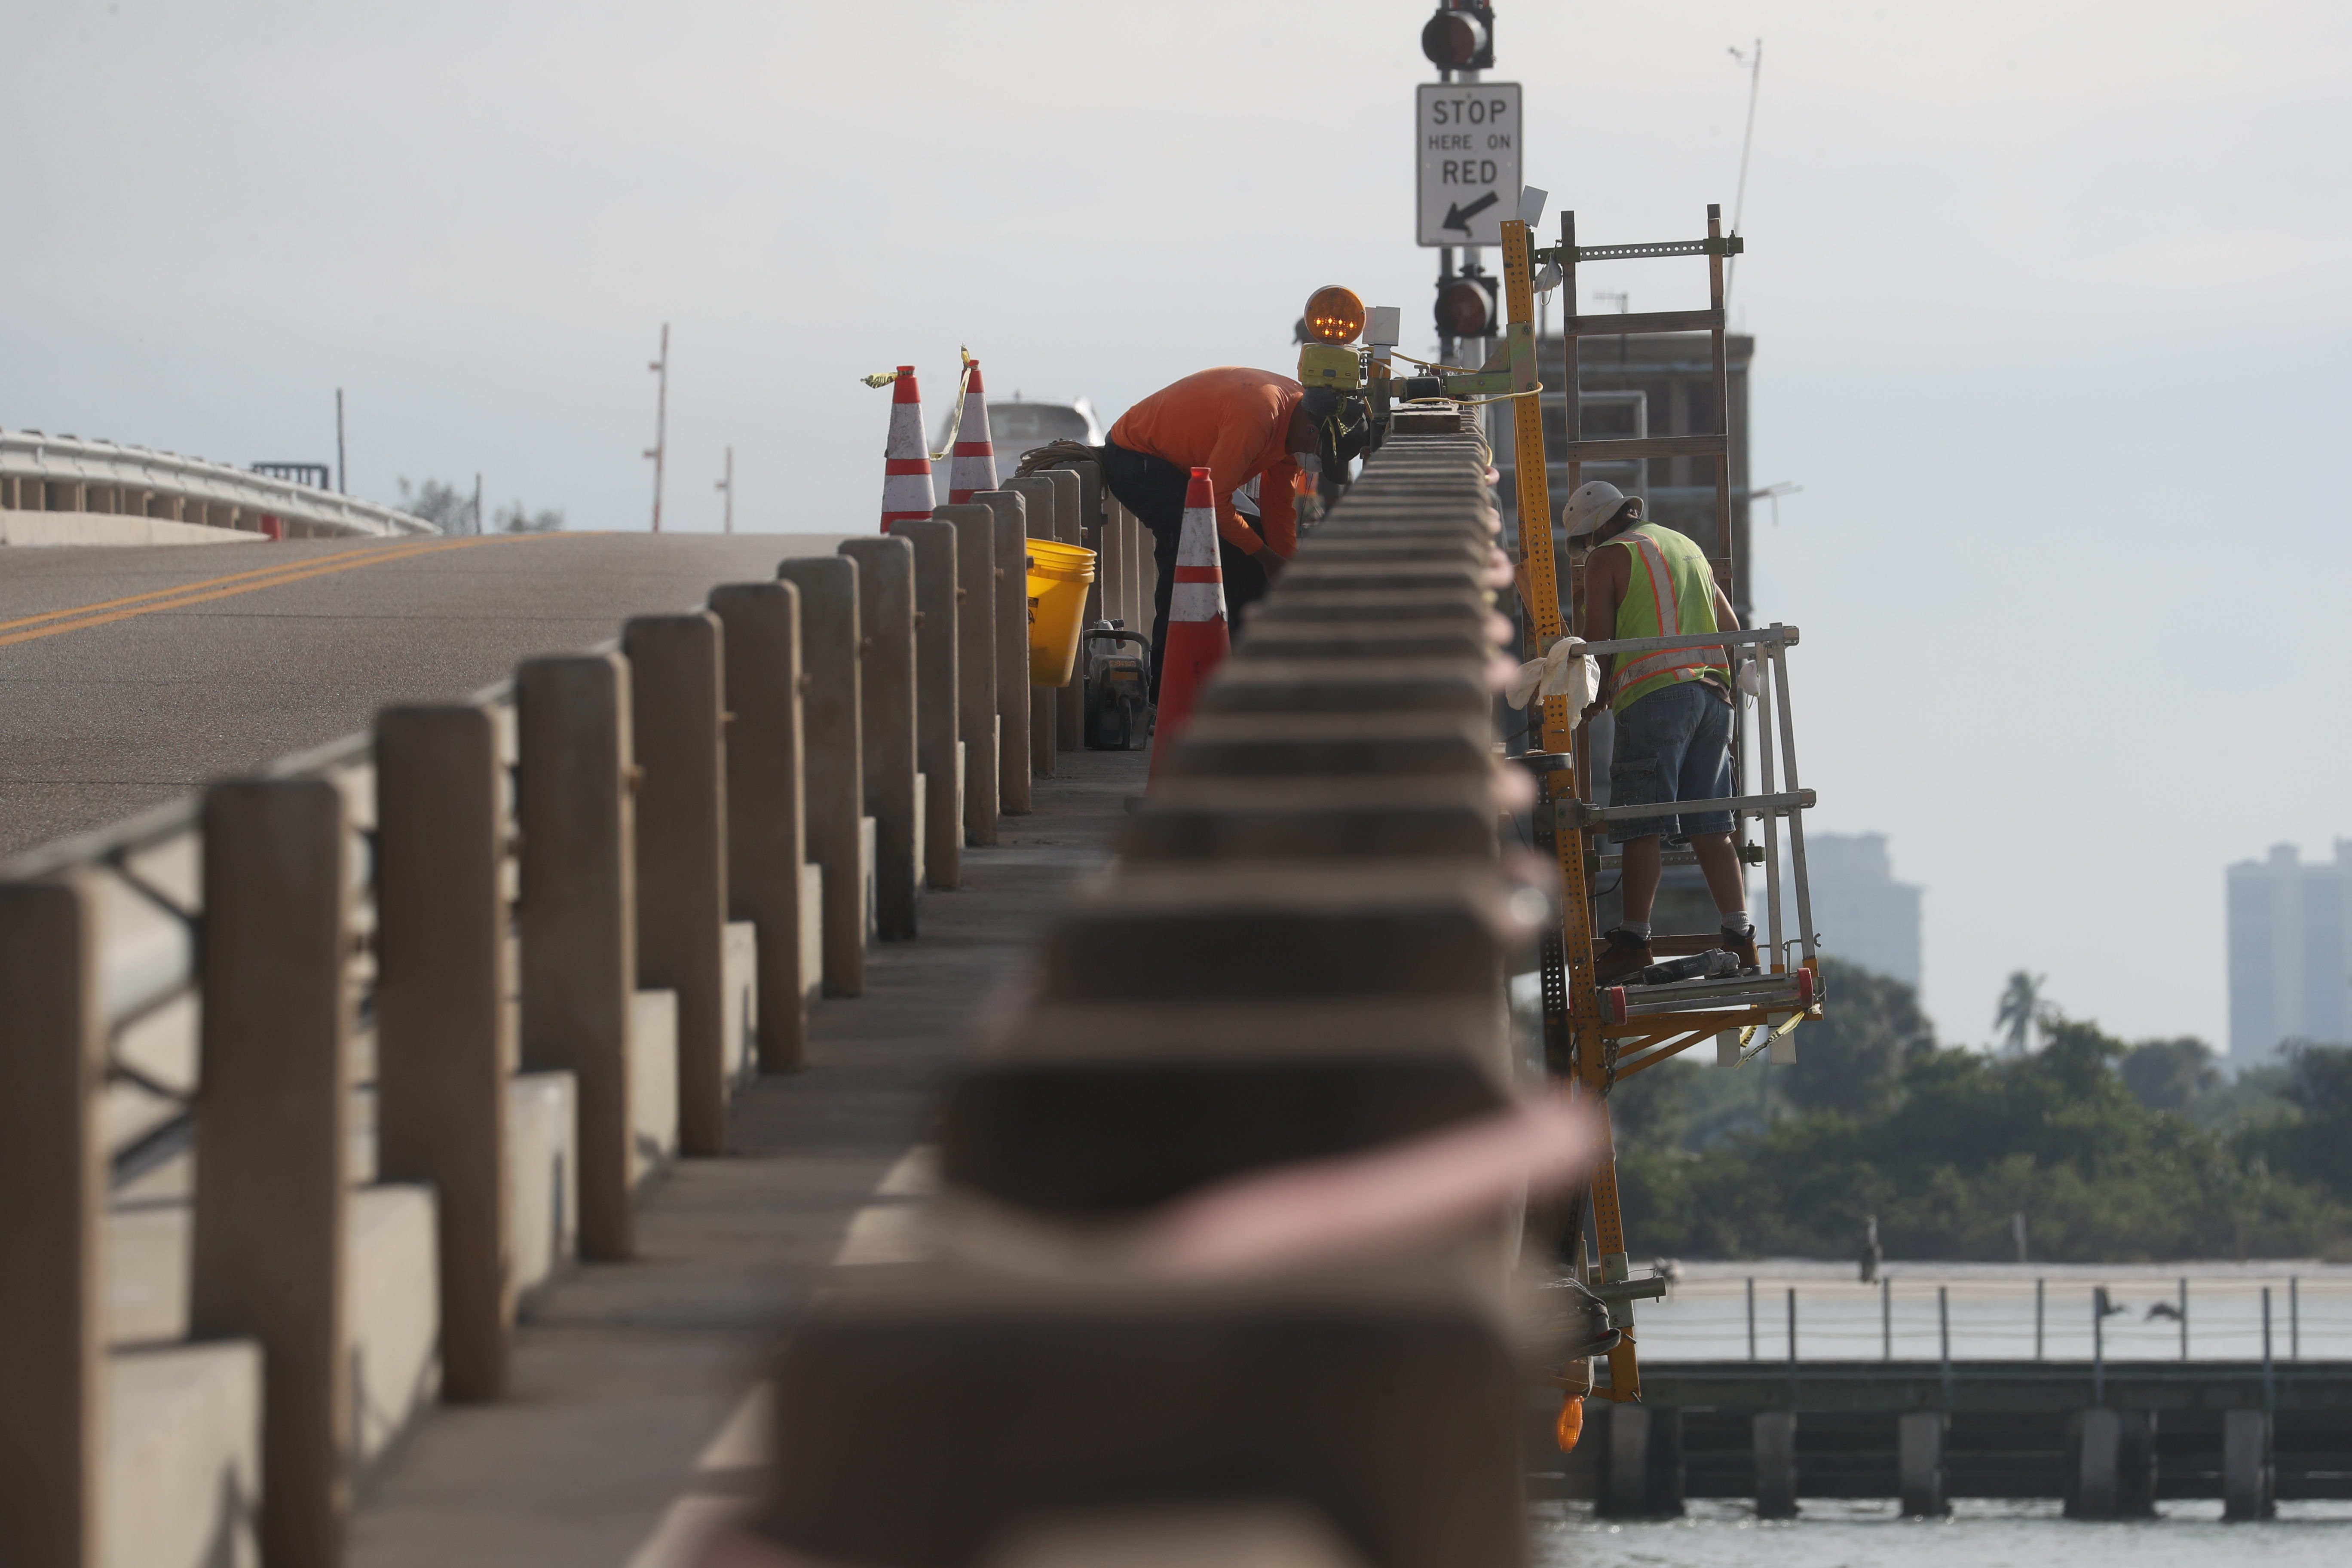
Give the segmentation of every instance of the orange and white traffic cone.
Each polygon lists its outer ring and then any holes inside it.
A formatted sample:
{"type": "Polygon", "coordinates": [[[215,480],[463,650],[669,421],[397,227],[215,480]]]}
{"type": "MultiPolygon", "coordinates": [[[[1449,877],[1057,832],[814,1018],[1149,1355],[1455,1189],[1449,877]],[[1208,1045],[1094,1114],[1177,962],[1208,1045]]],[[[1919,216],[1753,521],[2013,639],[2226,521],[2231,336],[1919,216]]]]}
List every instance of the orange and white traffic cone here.
{"type": "Polygon", "coordinates": [[[1231,649],[1227,611],[1219,561],[1217,521],[1209,468],[1192,468],[1171,590],[1150,765],[1155,779],[1161,759],[1194,710],[1201,688],[1231,649]]]}
{"type": "Polygon", "coordinates": [[[999,481],[986,410],[980,363],[976,359],[970,361],[970,372],[958,429],[949,466],[949,500],[950,504],[969,503],[978,492],[998,489],[999,481]]]}
{"type": "Polygon", "coordinates": [[[898,521],[929,518],[936,501],[914,367],[901,364],[896,371],[887,449],[880,530],[887,534],[898,521]]]}

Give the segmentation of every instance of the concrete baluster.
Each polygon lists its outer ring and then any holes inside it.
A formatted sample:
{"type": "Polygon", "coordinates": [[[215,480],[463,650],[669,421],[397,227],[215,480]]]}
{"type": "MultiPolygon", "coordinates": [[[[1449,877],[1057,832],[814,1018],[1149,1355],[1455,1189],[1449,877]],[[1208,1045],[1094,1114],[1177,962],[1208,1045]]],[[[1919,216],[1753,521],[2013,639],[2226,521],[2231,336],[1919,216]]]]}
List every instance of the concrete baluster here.
{"type": "Polygon", "coordinates": [[[538,658],[519,666],[516,680],[519,766],[516,795],[520,849],[520,935],[521,1063],[526,1071],[565,1071],[573,1075],[577,1109],[578,1247],[583,1259],[621,1259],[634,1253],[631,1068],[632,1013],[637,970],[633,733],[628,663],[616,653],[538,658]]]}
{"type": "Polygon", "coordinates": [[[958,656],[960,737],[964,747],[964,828],[967,846],[993,846],[998,837],[998,726],[996,715],[995,575],[994,511],[989,507],[967,503],[935,508],[934,518],[953,524],[957,531],[958,593],[958,656]]]}
{"type": "Polygon", "coordinates": [[[723,962],[729,905],[724,654],[720,623],[707,612],[634,617],[624,626],[623,649],[631,668],[634,756],[640,773],[635,803],[637,986],[676,993],[678,1147],[685,1155],[709,1157],[724,1153],[726,1142],[725,993],[723,962]]]}
{"type": "Polygon", "coordinates": [[[513,1310],[507,1108],[509,1065],[515,1058],[502,872],[509,837],[503,763],[494,716],[478,705],[385,709],[375,726],[376,1117],[379,1173],[383,1180],[429,1184],[436,1191],[442,1393],[451,1400],[493,1400],[506,1390],[513,1310]]]}
{"type": "Polygon", "coordinates": [[[960,715],[960,664],[958,535],[954,524],[931,519],[898,523],[893,533],[910,542],[915,550],[916,661],[918,758],[927,794],[923,814],[925,876],[928,887],[943,890],[960,886],[963,820],[963,777],[960,715]]]}
{"type": "MultiPolygon", "coordinates": [[[[1055,723],[1058,706],[1054,688],[1028,686],[1030,756],[1032,777],[1054,777],[1056,753],[1055,723]]],[[[1025,530],[1031,539],[1057,540],[1056,516],[1060,490],[1043,471],[1010,480],[1003,487],[1024,497],[1025,530]]]]}
{"type": "Polygon", "coordinates": [[[994,607],[1000,808],[1006,815],[1027,815],[1033,807],[1029,686],[1027,681],[1029,624],[1026,564],[1026,502],[1019,492],[1001,489],[976,493],[974,502],[991,507],[995,516],[996,599],[994,607]]]}
{"type": "Polygon", "coordinates": [[[331,783],[307,779],[232,781],[208,789],[203,805],[202,1081],[192,1114],[195,1152],[189,1330],[193,1338],[256,1340],[263,1351],[261,1552],[270,1568],[331,1568],[341,1561],[351,1500],[352,1370],[347,1327],[351,1121],[350,858],[344,798],[331,783]]]}
{"type": "Polygon", "coordinates": [[[1120,591],[1126,629],[1140,631],[1148,636],[1150,609],[1149,598],[1141,590],[1142,562],[1149,553],[1150,541],[1137,518],[1122,504],[1115,503],[1122,542],[1122,559],[1119,571],[1120,591]]]}
{"type": "Polygon", "coordinates": [[[886,941],[915,937],[920,857],[916,838],[918,819],[915,679],[914,552],[904,538],[882,536],[846,540],[837,549],[857,564],[860,621],[865,654],[861,672],[863,769],[866,812],[876,820],[876,895],[878,933],[886,941]]]}
{"type": "Polygon", "coordinates": [[[806,961],[802,868],[807,859],[804,721],[800,589],[793,583],[777,581],[720,585],[707,600],[725,630],[731,715],[728,749],[730,916],[755,925],[759,1065],[762,1073],[796,1072],[806,1061],[808,998],[819,981],[806,961]]]}
{"type": "Polygon", "coordinates": [[[5,1018],[9,1049],[0,1058],[0,1192],[8,1195],[0,1228],[0,1562],[97,1568],[108,1561],[102,1540],[106,1341],[102,1222],[108,1179],[100,1108],[106,1076],[107,1034],[98,986],[95,921],[88,891],[79,879],[0,885],[0,1018],[5,1018]]]}
{"type": "Polygon", "coordinates": [[[800,589],[805,694],[803,706],[806,746],[803,773],[808,856],[824,868],[823,900],[824,994],[845,997],[864,994],[867,882],[865,851],[859,594],[858,563],[845,555],[786,560],[779,565],[779,576],[800,589]]]}
{"type": "Polygon", "coordinates": [[[1103,553],[1097,563],[1097,580],[1103,590],[1101,616],[1104,620],[1132,622],[1124,605],[1123,592],[1126,539],[1123,510],[1114,499],[1106,495],[1104,503],[1103,553]]]}
{"type": "Polygon", "coordinates": [[[1135,563],[1138,621],[1136,628],[1149,637],[1156,616],[1159,579],[1157,554],[1157,535],[1139,517],[1136,521],[1137,547],[1135,563]]]}
{"type": "Polygon", "coordinates": [[[1154,576],[1153,538],[1139,518],[1129,511],[1126,515],[1128,557],[1125,572],[1127,602],[1130,612],[1129,627],[1149,637],[1151,627],[1155,580],[1154,576]]]}
{"type": "MultiPolygon", "coordinates": [[[[1072,546],[1085,546],[1087,525],[1097,513],[1087,510],[1087,497],[1090,492],[1098,500],[1100,492],[1098,468],[1090,463],[1076,468],[1048,470],[1043,476],[1056,488],[1055,539],[1072,546]],[[1087,483],[1089,472],[1094,479],[1091,486],[1087,483]]],[[[1084,686],[1080,674],[1075,671],[1067,684],[1055,689],[1056,750],[1064,752],[1080,751],[1084,746],[1084,686]]],[[[1090,588],[1089,607],[1094,603],[1090,588]]]]}
{"type": "Polygon", "coordinates": [[[1096,552],[1096,576],[1087,594],[1084,624],[1089,626],[1109,616],[1105,563],[1109,552],[1109,521],[1099,463],[1083,462],[1071,466],[1080,483],[1079,515],[1082,531],[1078,542],[1096,552]]]}

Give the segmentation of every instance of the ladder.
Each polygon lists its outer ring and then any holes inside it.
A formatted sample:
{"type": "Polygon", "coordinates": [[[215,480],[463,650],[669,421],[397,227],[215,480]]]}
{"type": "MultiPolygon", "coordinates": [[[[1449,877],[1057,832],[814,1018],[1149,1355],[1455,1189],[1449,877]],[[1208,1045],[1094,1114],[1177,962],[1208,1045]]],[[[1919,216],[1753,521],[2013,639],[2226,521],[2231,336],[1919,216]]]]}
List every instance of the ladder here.
{"type": "MultiPolygon", "coordinates": [[[[1605,1102],[1614,1083],[1713,1037],[1725,1066],[1770,1049],[1774,1060],[1793,1060],[1792,1030],[1822,1011],[1801,816],[1815,800],[1800,786],[1785,658],[1799,630],[1778,623],[1760,630],[1589,644],[1594,655],[1731,645],[1748,648],[1766,676],[1759,701],[1760,793],[1679,805],[1733,813],[1738,841],[1751,816],[1763,827],[1769,952],[1761,973],[1658,986],[1596,986],[1591,884],[1604,860],[1593,837],[1613,821],[1659,816],[1657,806],[1594,806],[1585,726],[1562,698],[1543,698],[1538,747],[1519,760],[1536,774],[1535,841],[1557,861],[1562,886],[1562,921],[1539,942],[1546,1067],[1551,1076],[1573,1079],[1601,1110],[1604,1137],[1591,1185],[1570,1215],[1570,1268],[1606,1305],[1619,1341],[1608,1352],[1609,1380],[1595,1394],[1616,1403],[1641,1397],[1633,1302],[1664,1296],[1665,1280],[1632,1275],[1605,1102]],[[1796,931],[1785,934],[1779,846],[1781,825],[1789,830],[1796,931]],[[1588,1218],[1595,1257],[1585,1256],[1588,1218]]],[[[1573,211],[1562,214],[1559,246],[1538,250],[1524,220],[1502,224],[1507,357],[1533,364],[1534,267],[1556,268],[1563,289],[1568,485],[1576,488],[1586,462],[1687,457],[1714,458],[1717,521],[1709,563],[1728,596],[1733,583],[1724,263],[1743,243],[1721,233],[1720,206],[1709,205],[1705,239],[1580,247],[1573,211]],[[1580,337],[1700,330],[1712,334],[1715,433],[1587,441],[1580,434],[1580,337]],[[1703,310],[1580,316],[1574,311],[1579,263],[1687,255],[1707,258],[1711,306],[1703,310]]],[[[1512,398],[1520,546],[1538,654],[1564,635],[1539,395],[1525,392],[1512,398]]],[[[1710,932],[1653,939],[1661,957],[1717,946],[1710,932]]],[[[1571,601],[1581,596],[1581,559],[1571,563],[1571,601]]]]}

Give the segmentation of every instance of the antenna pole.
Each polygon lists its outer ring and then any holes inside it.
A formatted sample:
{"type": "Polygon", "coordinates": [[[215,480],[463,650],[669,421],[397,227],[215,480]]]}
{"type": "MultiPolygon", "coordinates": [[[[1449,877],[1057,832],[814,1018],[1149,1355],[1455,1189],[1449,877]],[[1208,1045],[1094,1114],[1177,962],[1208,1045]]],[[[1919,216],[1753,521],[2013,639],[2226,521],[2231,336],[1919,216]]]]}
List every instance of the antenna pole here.
{"type": "Polygon", "coordinates": [[[343,389],[338,388],[335,395],[337,450],[336,488],[339,493],[348,493],[346,462],[344,401],[343,389]]]}
{"type": "MultiPolygon", "coordinates": [[[[1750,66],[1751,80],[1738,178],[1736,188],[1731,234],[1739,236],[1744,214],[1744,195],[1749,169],[1755,116],[1760,83],[1762,41],[1759,36],[1754,41],[1751,53],[1746,62],[1750,66]]],[[[1725,302],[1727,310],[1736,276],[1738,259],[1736,255],[1729,258],[1726,281],[1725,302]]],[[[1735,48],[1730,51],[1737,59],[1739,52],[1735,48]]]]}
{"type": "Polygon", "coordinates": [[[725,448],[725,475],[714,487],[724,495],[724,517],[723,532],[732,535],[732,506],[734,495],[732,478],[732,449],[731,445],[725,448]]]}
{"type": "Polygon", "coordinates": [[[651,529],[656,534],[661,531],[661,516],[666,460],[666,412],[669,324],[665,322],[661,329],[659,358],[648,366],[658,376],[656,445],[644,455],[654,463],[654,489],[651,529]]]}

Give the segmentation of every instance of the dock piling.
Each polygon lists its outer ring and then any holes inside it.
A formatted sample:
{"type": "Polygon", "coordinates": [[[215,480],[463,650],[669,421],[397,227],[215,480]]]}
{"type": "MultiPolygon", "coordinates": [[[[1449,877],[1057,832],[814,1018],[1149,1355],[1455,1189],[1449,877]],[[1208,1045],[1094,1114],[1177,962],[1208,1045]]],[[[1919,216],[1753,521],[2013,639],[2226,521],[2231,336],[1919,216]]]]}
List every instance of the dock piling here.
{"type": "Polygon", "coordinates": [[[1947,1411],[1950,1408],[1953,1398],[1953,1378],[1948,1286],[1939,1284],[1937,1288],[1941,1385],[1943,1404],[1947,1411]]]}
{"type": "Polygon", "coordinates": [[[1796,1416],[1795,1411],[1764,1411],[1754,1415],[1751,1427],[1756,1482],[1756,1509],[1759,1519],[1786,1519],[1797,1516],[1796,1416]]]}
{"type": "Polygon", "coordinates": [[[2234,1522],[2266,1519],[2274,1513],[2271,1419],[2264,1411],[2235,1408],[2223,1413],[2223,1494],[2225,1521],[2234,1522]]]}
{"type": "Polygon", "coordinates": [[[1898,1419],[1898,1463],[1903,1516],[1912,1518],[1940,1518],[1948,1513],[1943,1452],[1949,1417],[1945,1411],[1905,1412],[1898,1419]]]}
{"type": "Polygon", "coordinates": [[[2080,1414],[2074,1494],[2068,1513],[2074,1518],[2095,1521],[2110,1521],[2117,1516],[2118,1477],[2121,1445],[2121,1424],[2117,1411],[2095,1406],[2080,1414]]]}

